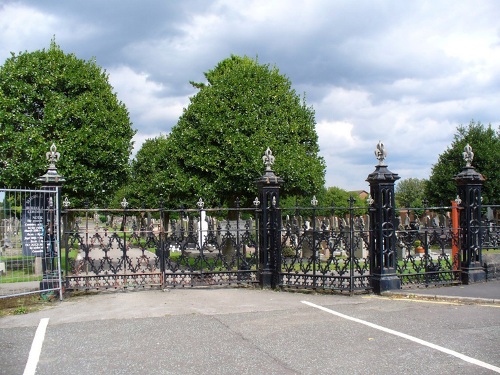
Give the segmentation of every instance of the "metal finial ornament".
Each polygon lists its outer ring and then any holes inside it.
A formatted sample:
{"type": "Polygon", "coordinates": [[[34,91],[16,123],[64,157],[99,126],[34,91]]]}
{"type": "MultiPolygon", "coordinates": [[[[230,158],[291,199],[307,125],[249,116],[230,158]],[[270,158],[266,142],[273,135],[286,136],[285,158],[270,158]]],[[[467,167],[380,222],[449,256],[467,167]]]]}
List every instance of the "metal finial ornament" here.
{"type": "Polygon", "coordinates": [[[268,147],[263,157],[262,158],[263,161],[266,166],[266,171],[271,171],[271,168],[274,163],[275,159],[275,158],[272,154],[272,152],[269,147],[268,147]]]}
{"type": "Polygon", "coordinates": [[[318,202],[318,200],[317,200],[315,195],[314,195],[311,201],[312,206],[315,206],[313,207],[317,206],[318,202]]]}
{"type": "Polygon", "coordinates": [[[121,203],[122,208],[126,209],[128,207],[128,203],[126,199],[127,198],[123,198],[122,202],[121,203]]]}
{"type": "Polygon", "coordinates": [[[67,208],[70,206],[70,202],[67,196],[66,196],[62,204],[63,204],[64,207],[67,208]]]}
{"type": "Polygon", "coordinates": [[[50,151],[46,153],[46,158],[49,162],[49,166],[47,172],[43,175],[38,178],[38,180],[46,185],[49,184],[56,184],[56,185],[64,183],[65,181],[64,177],[60,175],[57,171],[55,164],[59,161],[60,157],[60,153],[58,152],[56,147],[54,143],[50,146],[50,151]]]}
{"type": "Polygon", "coordinates": [[[54,143],[53,143],[50,148],[50,151],[46,153],[46,157],[50,164],[49,168],[51,167],[55,167],[55,163],[60,159],[60,154],[58,151],[57,153],[57,149],[54,143]]]}
{"type": "Polygon", "coordinates": [[[379,159],[379,165],[383,165],[383,163],[387,155],[387,152],[384,145],[381,141],[379,141],[374,152],[377,159],[378,161],[379,159]]]}
{"type": "Polygon", "coordinates": [[[369,206],[373,205],[374,201],[374,200],[371,196],[371,194],[369,194],[366,200],[366,201],[369,206]]]}
{"type": "Polygon", "coordinates": [[[464,149],[464,151],[462,154],[464,159],[466,163],[466,167],[470,167],[474,157],[474,152],[473,154],[472,147],[468,144],[467,144],[464,149]]]}
{"type": "Polygon", "coordinates": [[[202,199],[201,197],[197,203],[198,208],[201,210],[204,208],[204,203],[202,199]]]}
{"type": "Polygon", "coordinates": [[[257,196],[253,202],[254,206],[257,207],[260,205],[260,201],[259,200],[257,196]]]}

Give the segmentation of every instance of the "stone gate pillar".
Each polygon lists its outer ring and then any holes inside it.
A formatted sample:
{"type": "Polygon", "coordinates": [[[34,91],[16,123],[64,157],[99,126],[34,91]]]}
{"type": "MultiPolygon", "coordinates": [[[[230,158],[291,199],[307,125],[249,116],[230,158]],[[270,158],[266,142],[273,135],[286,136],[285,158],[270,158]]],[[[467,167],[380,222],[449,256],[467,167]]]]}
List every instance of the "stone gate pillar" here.
{"type": "Polygon", "coordinates": [[[279,284],[279,272],[281,252],[281,243],[280,239],[281,231],[281,216],[279,208],[279,197],[280,185],[284,182],[281,178],[275,175],[272,169],[275,158],[268,147],[263,157],[263,161],[266,167],[265,173],[256,181],[258,187],[261,211],[261,218],[259,224],[259,283],[262,288],[276,288],[279,284]]]}
{"type": "Polygon", "coordinates": [[[454,177],[457,186],[459,211],[461,260],[460,264],[462,283],[467,284],[478,282],[485,281],[486,275],[482,265],[482,238],[481,215],[481,200],[482,186],[485,180],[484,176],[477,172],[471,164],[474,156],[471,146],[468,143],[464,149],[463,155],[466,165],[459,174],[454,177]]]}
{"type": "Polygon", "coordinates": [[[387,169],[387,165],[384,162],[386,155],[386,151],[383,143],[379,142],[375,151],[375,155],[379,162],[374,172],[369,175],[366,181],[370,183],[370,194],[373,201],[370,210],[370,231],[371,235],[370,244],[370,252],[369,256],[370,260],[371,284],[375,293],[380,293],[389,290],[400,289],[402,283],[396,273],[397,266],[396,247],[396,227],[395,204],[394,189],[395,181],[400,178],[397,174],[393,173],[387,169]]]}

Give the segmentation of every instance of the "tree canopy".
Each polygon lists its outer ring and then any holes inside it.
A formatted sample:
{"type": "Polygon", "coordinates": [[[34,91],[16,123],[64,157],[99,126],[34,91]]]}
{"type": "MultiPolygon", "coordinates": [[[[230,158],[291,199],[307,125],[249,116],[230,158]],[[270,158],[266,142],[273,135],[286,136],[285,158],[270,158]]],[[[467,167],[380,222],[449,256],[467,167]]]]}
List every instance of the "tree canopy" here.
{"type": "Polygon", "coordinates": [[[64,192],[75,205],[86,199],[95,204],[102,204],[115,193],[128,173],[128,164],[132,146],[131,139],[135,134],[125,105],[118,100],[108,80],[108,76],[93,60],[87,61],[79,59],[73,54],[65,54],[53,40],[49,49],[13,54],[0,68],[0,184],[7,186],[35,186],[37,178],[46,172],[48,166],[45,155],[53,142],[62,156],[57,164],[58,172],[66,178],[64,192]]]}
{"type": "Polygon", "coordinates": [[[314,195],[324,186],[325,163],[318,155],[319,149],[315,127],[314,111],[294,91],[289,80],[276,67],[260,64],[255,59],[233,56],[222,61],[212,70],[205,73],[206,83],[191,83],[200,91],[194,95],[167,139],[169,174],[161,180],[169,185],[168,194],[180,202],[192,204],[201,197],[209,205],[225,203],[231,206],[236,198],[249,201],[254,199],[256,192],[255,180],[263,174],[265,168],[261,159],[268,146],[276,159],[273,169],[285,181],[282,190],[282,195],[314,195]]]}
{"type": "Polygon", "coordinates": [[[175,199],[176,195],[183,191],[183,187],[189,185],[189,181],[181,180],[185,175],[179,171],[177,163],[173,162],[170,142],[167,135],[159,135],[144,142],[132,162],[131,175],[131,180],[122,193],[129,200],[132,206],[158,207],[161,199],[168,206],[170,202],[175,201],[175,204],[170,204],[171,208],[177,208],[174,206],[180,202],[175,199]]]}
{"type": "Polygon", "coordinates": [[[460,125],[457,129],[454,139],[450,147],[440,155],[438,161],[433,167],[426,190],[426,195],[431,203],[436,205],[447,204],[457,196],[457,188],[454,180],[454,176],[461,172],[466,163],[463,158],[463,150],[468,143],[472,148],[474,153],[474,157],[472,164],[475,168],[477,172],[481,173],[486,179],[483,186],[483,204],[496,203],[500,202],[500,171],[499,167],[500,159],[500,125],[496,131],[490,125],[486,126],[478,122],[471,121],[467,126],[460,125]]]}
{"type": "Polygon", "coordinates": [[[406,178],[408,179],[403,179],[397,182],[395,192],[395,198],[397,206],[401,208],[419,208],[423,207],[423,201],[425,198],[425,191],[427,180],[423,179],[413,178],[406,178]]]}

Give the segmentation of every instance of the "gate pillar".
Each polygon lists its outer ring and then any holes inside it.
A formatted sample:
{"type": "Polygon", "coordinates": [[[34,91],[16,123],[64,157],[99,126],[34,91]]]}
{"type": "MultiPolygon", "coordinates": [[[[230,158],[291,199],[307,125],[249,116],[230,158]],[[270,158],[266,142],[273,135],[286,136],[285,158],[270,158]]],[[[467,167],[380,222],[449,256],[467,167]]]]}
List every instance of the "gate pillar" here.
{"type": "Polygon", "coordinates": [[[60,155],[57,151],[55,144],[51,144],[50,151],[46,153],[46,158],[49,163],[48,171],[37,179],[46,190],[54,191],[54,198],[50,195],[44,205],[47,209],[44,215],[44,253],[42,257],[42,264],[43,276],[40,285],[40,290],[47,289],[59,288],[60,298],[62,301],[62,282],[60,262],[60,255],[61,243],[60,239],[61,217],[61,188],[66,179],[58,173],[55,164],[59,161],[60,155]],[[57,275],[53,273],[55,268],[57,268],[57,275]],[[57,267],[53,262],[57,261],[57,267]]]}
{"type": "Polygon", "coordinates": [[[262,159],[266,167],[265,173],[256,181],[258,187],[261,211],[261,219],[259,223],[259,283],[262,288],[276,288],[279,284],[279,269],[281,262],[281,216],[279,208],[279,195],[280,185],[284,182],[281,178],[275,175],[272,169],[275,158],[271,151],[268,147],[262,159]]]}
{"type": "Polygon", "coordinates": [[[379,293],[390,290],[401,288],[401,282],[396,273],[397,268],[396,245],[396,226],[394,187],[395,183],[400,177],[396,174],[388,170],[387,166],[384,161],[387,154],[383,143],[379,142],[375,151],[376,157],[379,161],[374,172],[371,173],[366,180],[370,185],[370,194],[373,201],[370,211],[370,231],[371,235],[370,244],[370,261],[371,283],[373,289],[375,293],[379,293]]]}
{"type": "Polygon", "coordinates": [[[463,155],[466,165],[459,174],[454,177],[457,186],[458,194],[458,203],[460,208],[459,221],[461,230],[460,239],[461,260],[460,264],[462,283],[467,284],[478,282],[485,281],[486,275],[482,265],[482,237],[481,214],[481,200],[482,186],[485,180],[484,176],[476,171],[471,164],[473,159],[474,154],[468,143],[464,149],[463,155]]]}

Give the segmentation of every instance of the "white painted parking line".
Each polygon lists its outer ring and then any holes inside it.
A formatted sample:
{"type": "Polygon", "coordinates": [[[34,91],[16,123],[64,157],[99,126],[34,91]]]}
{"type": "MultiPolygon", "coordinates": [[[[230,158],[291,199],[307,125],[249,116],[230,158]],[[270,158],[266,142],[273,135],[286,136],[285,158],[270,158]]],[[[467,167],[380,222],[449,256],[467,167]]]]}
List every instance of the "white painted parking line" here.
{"type": "Polygon", "coordinates": [[[495,366],[476,359],[457,352],[412,336],[363,320],[355,318],[307,301],[301,301],[302,303],[321,310],[336,316],[362,324],[370,327],[414,342],[431,348],[456,357],[462,360],[482,367],[500,373],[500,367],[495,366]]]}
{"type": "Polygon", "coordinates": [[[29,355],[28,361],[25,368],[23,375],[33,375],[35,374],[45,335],[46,329],[50,318],[43,318],[40,322],[36,331],[29,355]]]}

